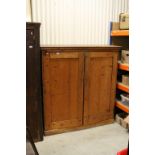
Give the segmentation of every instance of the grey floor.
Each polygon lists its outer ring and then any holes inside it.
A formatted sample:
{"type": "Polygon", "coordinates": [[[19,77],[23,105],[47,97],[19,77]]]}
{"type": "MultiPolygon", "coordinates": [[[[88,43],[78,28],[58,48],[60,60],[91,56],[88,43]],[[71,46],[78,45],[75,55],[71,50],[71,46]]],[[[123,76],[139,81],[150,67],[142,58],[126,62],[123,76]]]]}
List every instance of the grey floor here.
{"type": "Polygon", "coordinates": [[[122,127],[118,124],[116,123],[112,123],[114,124],[100,126],[98,127],[91,128],[78,131],[69,132],[55,135],[49,136],[44,137],[44,141],[36,143],[35,142],[39,155],[116,155],[118,151],[127,147],[128,139],[128,134],[127,130],[122,127]]]}

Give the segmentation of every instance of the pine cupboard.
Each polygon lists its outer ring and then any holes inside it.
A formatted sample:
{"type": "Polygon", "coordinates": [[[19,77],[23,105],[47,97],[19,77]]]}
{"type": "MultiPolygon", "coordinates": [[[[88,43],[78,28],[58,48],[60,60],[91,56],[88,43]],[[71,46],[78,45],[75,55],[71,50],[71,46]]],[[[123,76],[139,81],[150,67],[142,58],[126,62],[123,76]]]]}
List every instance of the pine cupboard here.
{"type": "Polygon", "coordinates": [[[117,62],[118,52],[121,47],[115,46],[105,46],[101,47],[42,47],[42,68],[43,90],[44,121],[44,131],[45,135],[67,131],[96,125],[101,124],[109,123],[113,121],[113,116],[115,93],[116,84],[117,68],[117,62]]]}

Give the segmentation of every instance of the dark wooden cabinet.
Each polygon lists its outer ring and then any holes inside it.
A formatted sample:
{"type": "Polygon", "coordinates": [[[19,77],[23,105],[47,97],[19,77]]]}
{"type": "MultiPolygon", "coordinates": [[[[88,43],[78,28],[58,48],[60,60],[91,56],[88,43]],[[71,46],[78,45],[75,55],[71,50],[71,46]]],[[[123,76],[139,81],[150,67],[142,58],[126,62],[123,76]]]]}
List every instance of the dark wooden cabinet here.
{"type": "Polygon", "coordinates": [[[107,47],[43,47],[42,50],[43,88],[44,112],[45,134],[49,134],[62,132],[68,130],[87,127],[93,125],[91,126],[98,124],[109,123],[113,121],[113,114],[115,98],[116,79],[117,73],[117,62],[118,52],[120,48],[117,46],[109,46],[107,47]]]}
{"type": "Polygon", "coordinates": [[[40,27],[40,23],[26,23],[26,124],[29,128],[34,141],[39,141],[43,139],[43,128],[42,109],[42,88],[41,69],[41,59],[40,44],[39,35],[40,27]]]}

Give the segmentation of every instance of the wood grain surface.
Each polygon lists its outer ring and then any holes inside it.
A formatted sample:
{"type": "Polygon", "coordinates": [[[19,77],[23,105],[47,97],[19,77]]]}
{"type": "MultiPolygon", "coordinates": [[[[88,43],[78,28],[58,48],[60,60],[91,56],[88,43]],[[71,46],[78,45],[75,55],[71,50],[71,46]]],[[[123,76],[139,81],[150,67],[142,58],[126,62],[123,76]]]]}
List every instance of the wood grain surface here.
{"type": "Polygon", "coordinates": [[[44,134],[57,133],[74,129],[78,129],[87,127],[103,123],[110,122],[113,120],[113,114],[115,98],[116,83],[117,71],[117,66],[118,52],[120,47],[116,46],[109,47],[93,47],[95,48],[87,47],[84,48],[80,47],[43,47],[42,50],[43,89],[44,107],[44,121],[45,127],[44,134]]]}

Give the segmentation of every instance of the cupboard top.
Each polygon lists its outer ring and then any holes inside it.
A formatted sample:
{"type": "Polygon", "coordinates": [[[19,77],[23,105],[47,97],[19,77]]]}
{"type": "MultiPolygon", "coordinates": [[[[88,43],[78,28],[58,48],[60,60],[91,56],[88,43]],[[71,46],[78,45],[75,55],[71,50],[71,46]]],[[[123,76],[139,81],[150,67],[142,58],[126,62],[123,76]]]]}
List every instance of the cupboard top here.
{"type": "Polygon", "coordinates": [[[99,50],[105,52],[103,51],[107,52],[110,51],[108,52],[112,52],[117,51],[121,49],[121,46],[108,45],[102,46],[79,46],[75,45],[77,46],[42,46],[41,49],[42,51],[51,50],[88,50],[88,52],[92,50],[99,50]]]}
{"type": "Polygon", "coordinates": [[[26,29],[30,29],[35,28],[33,27],[39,28],[41,24],[40,23],[32,22],[26,22],[26,29]]]}

